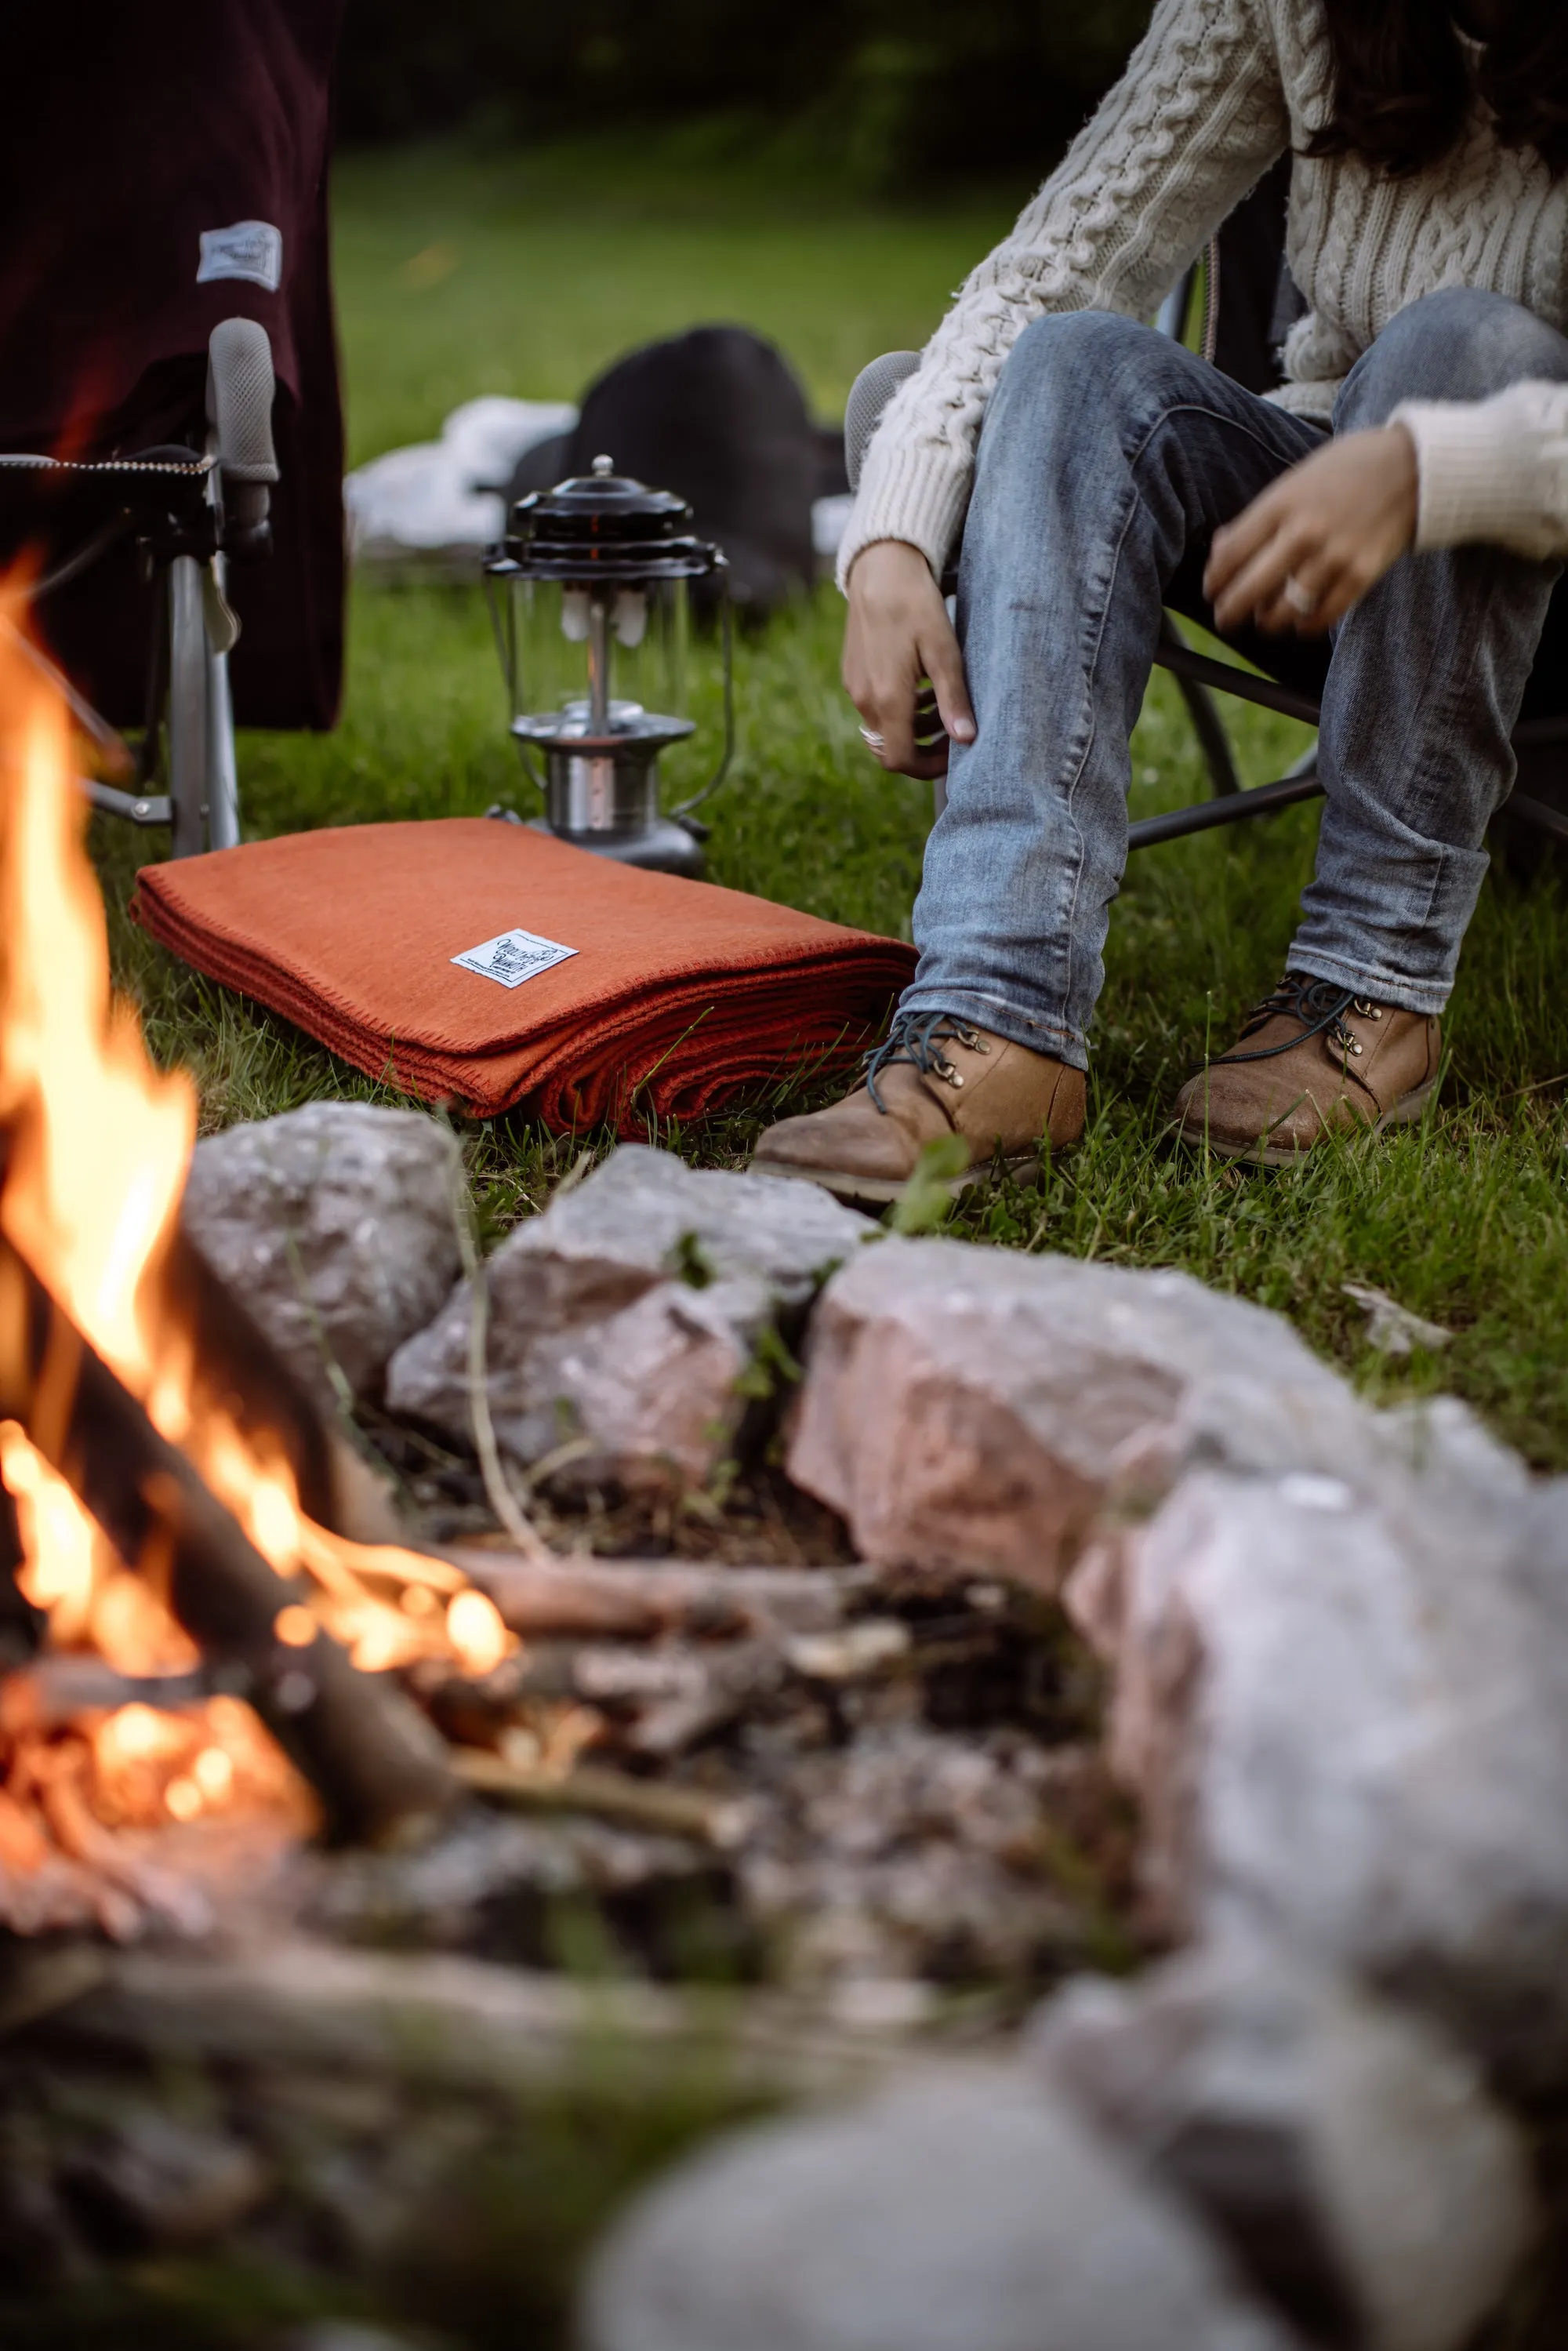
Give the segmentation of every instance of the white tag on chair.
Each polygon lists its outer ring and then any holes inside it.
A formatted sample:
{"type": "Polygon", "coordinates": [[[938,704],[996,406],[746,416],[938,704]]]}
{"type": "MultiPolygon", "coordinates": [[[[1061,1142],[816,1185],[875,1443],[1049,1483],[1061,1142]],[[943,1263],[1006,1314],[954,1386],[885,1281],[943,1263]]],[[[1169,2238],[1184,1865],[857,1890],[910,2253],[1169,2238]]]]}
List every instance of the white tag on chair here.
{"type": "Polygon", "coordinates": [[[575,956],[578,951],[517,927],[451,958],[452,963],[491,979],[510,989],[575,956]]]}
{"type": "Polygon", "coordinates": [[[198,284],[225,279],[242,280],[276,293],[281,281],[283,243],[280,230],[265,221],[246,221],[200,234],[200,259],[195,279],[198,284]]]}

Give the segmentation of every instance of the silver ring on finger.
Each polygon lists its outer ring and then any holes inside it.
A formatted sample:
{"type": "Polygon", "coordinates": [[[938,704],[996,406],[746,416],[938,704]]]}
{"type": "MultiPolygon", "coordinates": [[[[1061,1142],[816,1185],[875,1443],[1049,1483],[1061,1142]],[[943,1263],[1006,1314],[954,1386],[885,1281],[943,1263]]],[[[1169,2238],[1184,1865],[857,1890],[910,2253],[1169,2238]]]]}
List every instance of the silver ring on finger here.
{"type": "Polygon", "coordinates": [[[1294,574],[1287,574],[1282,585],[1281,593],[1284,601],[1294,613],[1302,618],[1310,617],[1316,611],[1320,599],[1305,589],[1294,574]]]}
{"type": "Polygon", "coordinates": [[[874,753],[880,753],[885,749],[885,737],[881,733],[862,726],[859,731],[867,747],[874,753]]]}

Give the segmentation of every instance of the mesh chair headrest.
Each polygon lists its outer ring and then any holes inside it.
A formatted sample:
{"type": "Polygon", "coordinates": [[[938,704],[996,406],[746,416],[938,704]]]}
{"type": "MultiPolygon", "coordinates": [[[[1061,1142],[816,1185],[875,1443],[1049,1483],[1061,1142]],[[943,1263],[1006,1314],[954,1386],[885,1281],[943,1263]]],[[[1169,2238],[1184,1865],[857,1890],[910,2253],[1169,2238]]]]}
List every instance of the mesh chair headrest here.
{"type": "Polygon", "coordinates": [[[919,366],[920,355],[914,351],[897,351],[885,354],[872,361],[854,381],[845,407],[844,434],[846,470],[851,491],[857,491],[866,450],[885,407],[898,388],[919,366]]]}
{"type": "Polygon", "coordinates": [[[275,384],[271,347],[265,327],[252,319],[236,316],[222,321],[210,335],[207,409],[216,442],[218,460],[226,482],[273,485],[280,479],[272,441],[271,418],[275,384]]]}

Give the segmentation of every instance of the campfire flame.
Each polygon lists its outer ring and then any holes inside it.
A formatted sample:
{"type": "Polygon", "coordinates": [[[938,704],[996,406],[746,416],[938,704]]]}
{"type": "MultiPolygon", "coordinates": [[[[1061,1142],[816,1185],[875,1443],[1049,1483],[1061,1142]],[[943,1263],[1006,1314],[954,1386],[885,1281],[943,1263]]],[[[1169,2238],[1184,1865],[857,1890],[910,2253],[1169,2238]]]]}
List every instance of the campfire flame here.
{"type": "MultiPolygon", "coordinates": [[[[170,1260],[197,1121],[192,1080],[152,1065],[133,1008],[113,997],[104,911],[88,857],[66,709],[7,632],[0,632],[0,1130],[6,1141],[0,1228],[89,1343],[301,1597],[279,1612],[276,1635],[303,1647],[324,1628],[368,1671],[390,1670],[434,1656],[479,1677],[517,1646],[491,1602],[449,1564],[393,1547],[359,1547],[308,1520],[283,1453],[253,1443],[202,1391],[193,1334],[176,1305],[170,1260]]],[[[218,1696],[168,1713],[139,1702],[81,1717],[52,1749],[0,1712],[0,1757],[9,1756],[0,1813],[0,1875],[16,1868],[42,1825],[79,1859],[83,1834],[62,1835],[61,1775],[70,1779],[101,1828],[183,1822],[261,1802],[299,1811],[303,1788],[247,1706],[218,1696]]],[[[17,1579],[26,1599],[47,1613],[51,1650],[89,1652],[128,1677],[190,1672],[198,1656],[141,1562],[121,1562],[73,1492],[15,1420],[0,1424],[0,1479],[15,1502],[24,1562],[17,1579]]]]}

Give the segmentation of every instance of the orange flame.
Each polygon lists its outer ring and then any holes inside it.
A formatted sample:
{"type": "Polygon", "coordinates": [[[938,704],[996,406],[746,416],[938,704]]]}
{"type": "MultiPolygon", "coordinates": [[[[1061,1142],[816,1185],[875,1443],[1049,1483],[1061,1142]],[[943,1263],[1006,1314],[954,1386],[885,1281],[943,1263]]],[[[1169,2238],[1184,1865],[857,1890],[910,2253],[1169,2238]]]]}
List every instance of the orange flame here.
{"type": "MultiPolygon", "coordinates": [[[[361,1548],[313,1523],[302,1511],[293,1477],[280,1452],[266,1458],[198,1390],[192,1334],[171,1304],[170,1257],[195,1131],[195,1093],[188,1075],[153,1067],[132,1008],[113,996],[104,912],[84,845],[85,805],[74,784],[66,711],[7,632],[0,630],[0,1123],[9,1150],[0,1199],[0,1228],[170,1441],[181,1447],[280,1574],[299,1582],[310,1615],[371,1671],[435,1656],[481,1675],[517,1646],[489,1600],[448,1564],[392,1547],[361,1548]]],[[[147,1581],[127,1571],[71,1491],[14,1422],[0,1424],[0,1479],[16,1504],[26,1597],[47,1612],[52,1645],[92,1648],[128,1674],[178,1670],[195,1662],[191,1644],[147,1581]]],[[[217,1698],[168,1718],[138,1705],[110,1715],[93,1731],[96,1800],[119,1813],[126,1784],[137,1791],[133,1811],[184,1820],[273,1789],[286,1767],[246,1708],[217,1698]],[[262,1748],[275,1758],[271,1779],[256,1760],[262,1748]]]]}

